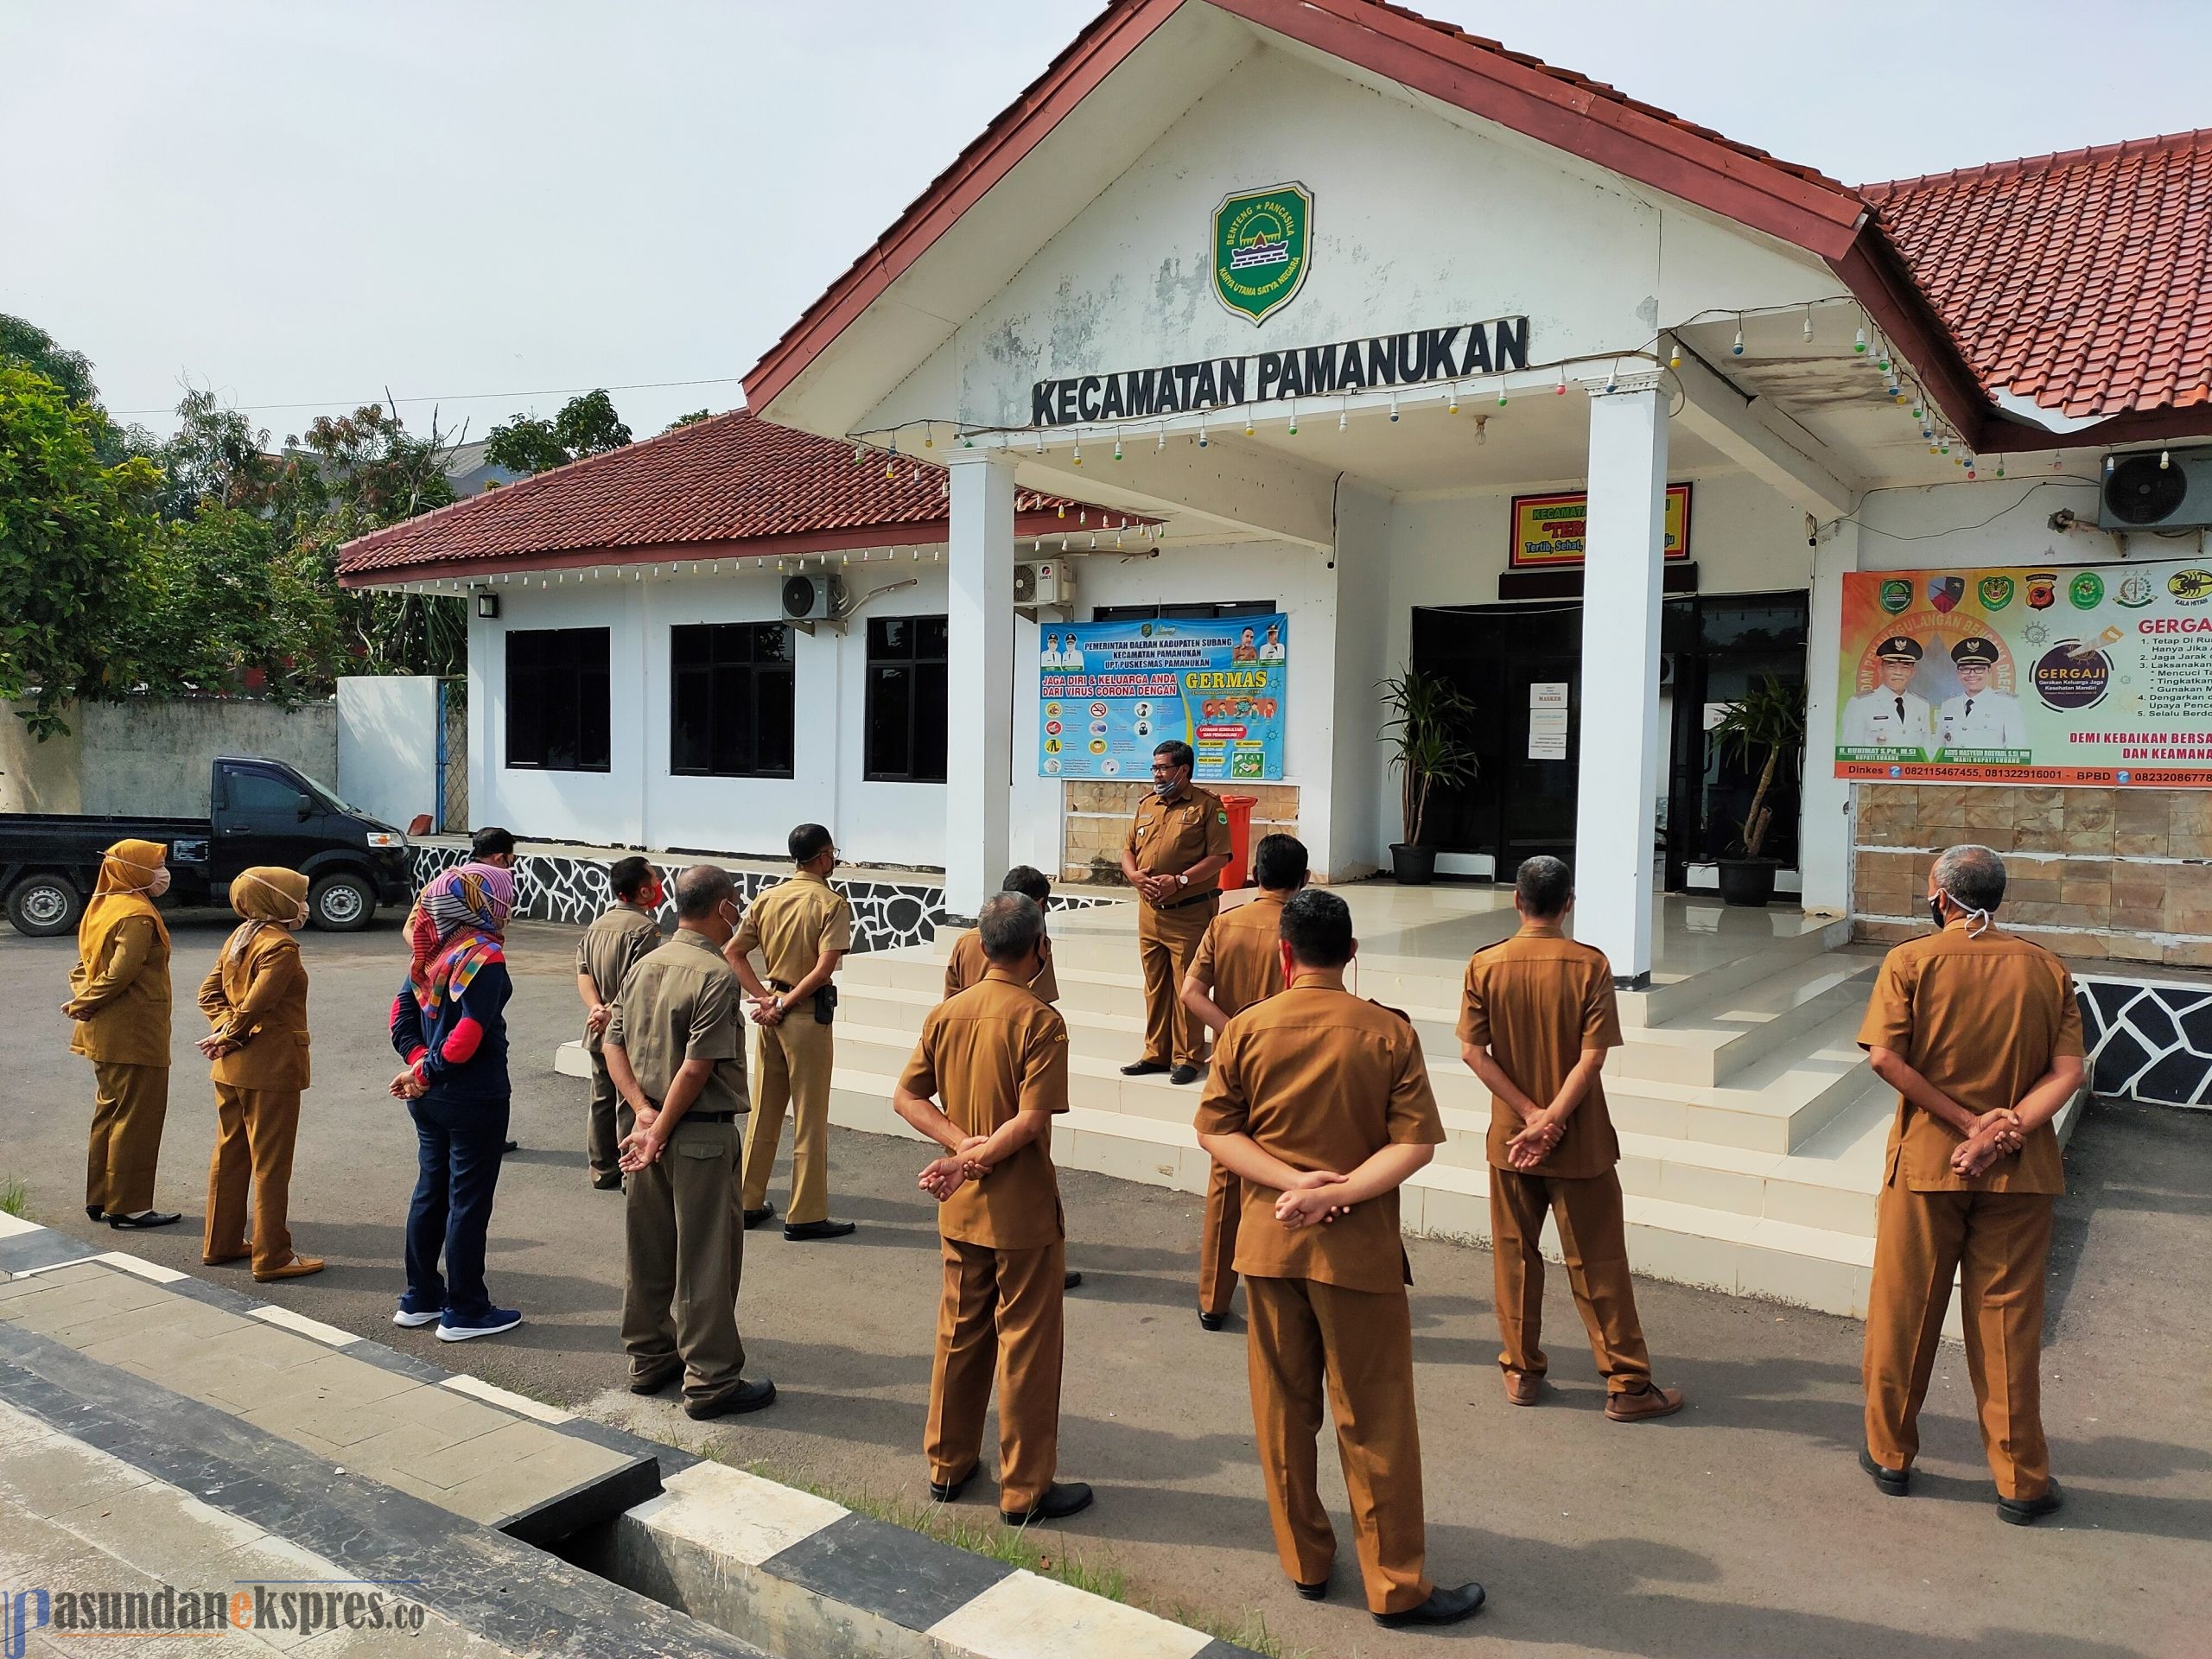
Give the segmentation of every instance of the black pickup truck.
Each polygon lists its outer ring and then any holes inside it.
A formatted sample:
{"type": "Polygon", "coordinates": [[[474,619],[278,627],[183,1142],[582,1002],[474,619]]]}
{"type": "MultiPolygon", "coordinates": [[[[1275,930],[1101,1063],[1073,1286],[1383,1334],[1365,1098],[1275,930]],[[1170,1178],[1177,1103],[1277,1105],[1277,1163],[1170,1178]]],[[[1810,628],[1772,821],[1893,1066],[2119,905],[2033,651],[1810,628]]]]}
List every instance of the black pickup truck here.
{"type": "Polygon", "coordinates": [[[406,904],[413,893],[405,834],[344,804],[332,791],[282,760],[226,757],[213,762],[208,817],[198,819],[43,814],[0,814],[0,893],[8,918],[19,931],[35,937],[72,931],[96,880],[103,851],[121,839],[134,838],[167,843],[172,880],[167,903],[187,906],[226,905],[230,881],[246,867],[277,865],[308,876],[310,921],[321,930],[352,931],[369,925],[378,906],[406,904]]]}

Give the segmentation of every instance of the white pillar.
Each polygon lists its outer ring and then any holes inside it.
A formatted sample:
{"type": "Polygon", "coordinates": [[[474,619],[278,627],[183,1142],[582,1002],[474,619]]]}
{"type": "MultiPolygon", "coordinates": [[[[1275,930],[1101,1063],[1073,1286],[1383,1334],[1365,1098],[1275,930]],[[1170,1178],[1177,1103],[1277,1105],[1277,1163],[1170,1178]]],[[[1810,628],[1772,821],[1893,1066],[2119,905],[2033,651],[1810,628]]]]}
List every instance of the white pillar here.
{"type": "Polygon", "coordinates": [[[1815,549],[1808,612],[1807,728],[1801,791],[1800,867],[1804,910],[1845,914],[1850,908],[1855,788],[1834,775],[1834,753],[1838,713],[1843,577],[1859,568],[1859,532],[1855,522],[1836,523],[1815,549]]]}
{"type": "Polygon", "coordinates": [[[1612,390],[1591,383],[1575,870],[1577,898],[1573,934],[1607,954],[1618,984],[1648,984],[1652,964],[1655,836],[1653,808],[1658,773],[1660,645],[1668,445],[1667,394],[1658,374],[1621,377],[1612,390]]]}
{"type": "Polygon", "coordinates": [[[1015,485],[1014,461],[996,451],[957,450],[949,457],[950,524],[948,555],[948,741],[945,796],[945,905],[953,918],[971,919],[1001,880],[1009,861],[1011,700],[1014,627],[1013,582],[1015,485]]]}

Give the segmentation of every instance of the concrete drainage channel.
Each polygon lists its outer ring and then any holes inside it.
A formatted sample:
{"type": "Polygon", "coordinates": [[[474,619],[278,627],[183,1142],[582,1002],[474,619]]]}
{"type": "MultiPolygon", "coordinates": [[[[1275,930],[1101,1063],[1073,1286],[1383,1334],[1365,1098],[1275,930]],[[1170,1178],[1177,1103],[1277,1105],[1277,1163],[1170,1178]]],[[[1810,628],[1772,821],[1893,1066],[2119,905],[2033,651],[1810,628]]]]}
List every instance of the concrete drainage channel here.
{"type": "MultiPolygon", "coordinates": [[[[72,1444],[75,1455],[125,1467],[137,1480],[283,1541],[340,1580],[410,1584],[406,1595],[472,1642],[537,1659],[619,1651],[772,1659],[1233,1659],[1249,1649],[734,1469],[553,1408],[226,1288],[0,1214],[0,1427],[72,1444]]],[[[192,1564],[182,1536],[152,1525],[134,1529],[124,1565],[159,1581],[192,1564]]],[[[60,1539],[82,1496],[14,1489],[0,1466],[0,1493],[60,1539]]]]}

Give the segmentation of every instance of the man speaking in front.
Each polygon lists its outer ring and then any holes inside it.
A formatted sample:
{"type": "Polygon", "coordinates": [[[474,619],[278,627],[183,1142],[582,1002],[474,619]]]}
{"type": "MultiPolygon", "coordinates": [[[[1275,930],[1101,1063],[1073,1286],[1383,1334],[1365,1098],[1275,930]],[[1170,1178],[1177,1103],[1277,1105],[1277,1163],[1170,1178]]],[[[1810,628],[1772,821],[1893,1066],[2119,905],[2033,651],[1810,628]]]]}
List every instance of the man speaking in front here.
{"type": "Polygon", "coordinates": [[[1139,804],[1121,857],[1123,874],[1140,896],[1138,935],[1146,1009],[1145,1046],[1141,1058],[1121,1068],[1129,1077],[1168,1071],[1171,1084],[1185,1084],[1197,1080],[1204,1059],[1205,1025],[1180,1000],[1180,988],[1218,906],[1220,871],[1229,863],[1231,849],[1227,811],[1217,797],[1192,785],[1193,750],[1184,741],[1169,740],[1156,746],[1152,759],[1153,793],[1139,804]]]}

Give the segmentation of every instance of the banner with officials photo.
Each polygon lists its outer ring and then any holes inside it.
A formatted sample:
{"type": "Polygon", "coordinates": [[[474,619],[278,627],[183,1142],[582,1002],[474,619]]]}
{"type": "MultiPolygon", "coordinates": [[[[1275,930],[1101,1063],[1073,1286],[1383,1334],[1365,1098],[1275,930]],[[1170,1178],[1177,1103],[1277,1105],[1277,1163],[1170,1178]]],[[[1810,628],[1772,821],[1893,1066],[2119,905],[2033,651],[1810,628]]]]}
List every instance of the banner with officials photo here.
{"type": "Polygon", "coordinates": [[[1860,780],[2212,788],[2212,561],[2129,562],[2121,563],[1848,574],[1845,577],[1835,776],[1860,780]]]}
{"type": "Polygon", "coordinates": [[[1149,780],[1151,751],[1160,741],[1179,738],[1196,752],[1195,779],[1201,783],[1274,781],[1282,778],[1288,618],[1274,613],[1213,620],[1172,619],[1039,626],[1040,775],[1062,779],[1149,780]]]}

